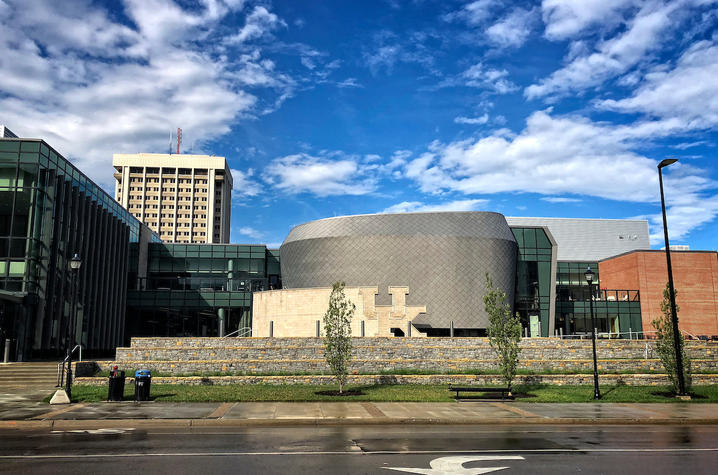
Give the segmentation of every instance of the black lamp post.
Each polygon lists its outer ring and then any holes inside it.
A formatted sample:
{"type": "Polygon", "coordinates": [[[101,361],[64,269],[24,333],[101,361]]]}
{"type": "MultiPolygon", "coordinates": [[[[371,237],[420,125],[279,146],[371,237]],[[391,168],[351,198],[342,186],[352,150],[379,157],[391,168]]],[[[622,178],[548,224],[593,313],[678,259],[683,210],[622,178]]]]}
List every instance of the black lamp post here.
{"type": "Polygon", "coordinates": [[[673,278],[668,234],[662,176],[662,168],[670,165],[678,161],[677,159],[664,159],[658,165],[660,193],[661,197],[662,212],[665,246],[667,265],[670,303],[671,307],[676,363],[678,375],[679,391],[679,396],[686,396],[682,356],[680,341],[682,337],[679,332],[678,321],[675,298],[675,294],[673,278]]]}
{"type": "Polygon", "coordinates": [[[72,356],[76,338],[77,302],[77,278],[82,261],[78,254],[76,252],[70,262],[70,267],[72,274],[72,286],[73,290],[71,315],[69,337],[70,340],[67,346],[67,361],[68,365],[66,387],[66,393],[71,402],[72,369],[72,356]]]}
{"type": "Polygon", "coordinates": [[[594,273],[588,265],[587,271],[584,274],[589,287],[589,296],[591,319],[591,329],[593,352],[594,385],[594,399],[601,399],[599,388],[597,367],[596,344],[596,338],[595,331],[596,327],[595,322],[593,306],[593,281],[594,273]]]}

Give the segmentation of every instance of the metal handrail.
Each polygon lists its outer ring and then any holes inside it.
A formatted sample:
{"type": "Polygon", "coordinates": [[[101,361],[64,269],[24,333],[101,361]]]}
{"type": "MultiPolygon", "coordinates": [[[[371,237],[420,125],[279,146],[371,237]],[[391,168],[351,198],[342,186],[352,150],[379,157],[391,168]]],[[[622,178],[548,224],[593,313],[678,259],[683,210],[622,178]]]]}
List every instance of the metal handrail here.
{"type": "Polygon", "coordinates": [[[57,364],[57,383],[56,387],[60,387],[64,386],[65,377],[66,371],[66,365],[70,359],[72,354],[79,350],[79,361],[82,361],[82,346],[78,344],[71,351],[63,360],[62,362],[57,364]]]}
{"type": "Polygon", "coordinates": [[[252,327],[243,327],[220,338],[221,339],[223,339],[231,336],[237,333],[237,337],[243,337],[249,335],[251,336],[252,327]],[[243,335],[239,335],[240,332],[243,332],[243,335]]]}

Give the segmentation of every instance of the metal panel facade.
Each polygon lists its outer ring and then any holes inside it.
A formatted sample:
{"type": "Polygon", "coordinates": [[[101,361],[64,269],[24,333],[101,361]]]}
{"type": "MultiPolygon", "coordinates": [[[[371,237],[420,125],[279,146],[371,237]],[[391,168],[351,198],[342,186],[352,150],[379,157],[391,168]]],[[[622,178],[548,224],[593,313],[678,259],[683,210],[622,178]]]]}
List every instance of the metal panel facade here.
{"type": "Polygon", "coordinates": [[[427,313],[414,320],[414,324],[425,324],[435,328],[448,328],[453,320],[454,328],[485,328],[488,323],[483,302],[486,272],[491,276],[495,284],[507,293],[507,301],[513,304],[517,253],[516,241],[504,217],[498,213],[478,212],[448,212],[366,215],[331,218],[306,223],[293,228],[281,247],[281,267],[284,288],[326,287],[337,281],[343,281],[349,286],[379,286],[378,304],[388,304],[387,286],[409,286],[408,305],[426,305],[427,313]]]}
{"type": "Polygon", "coordinates": [[[509,226],[547,226],[558,245],[558,261],[591,262],[604,259],[634,250],[650,250],[648,222],[644,220],[592,219],[556,218],[523,217],[506,217],[509,226]]]}

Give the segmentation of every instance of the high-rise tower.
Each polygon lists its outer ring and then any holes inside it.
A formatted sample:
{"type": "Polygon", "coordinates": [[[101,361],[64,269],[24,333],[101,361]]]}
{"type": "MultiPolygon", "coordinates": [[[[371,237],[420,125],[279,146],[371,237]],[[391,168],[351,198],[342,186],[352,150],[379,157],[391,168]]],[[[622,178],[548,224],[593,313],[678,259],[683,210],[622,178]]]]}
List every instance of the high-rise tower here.
{"type": "Polygon", "coordinates": [[[137,154],[113,154],[116,183],[115,198],[124,207],[158,234],[164,242],[189,243],[228,243],[230,234],[231,192],[233,185],[232,176],[224,157],[201,155],[179,155],[141,153],[137,154]]]}

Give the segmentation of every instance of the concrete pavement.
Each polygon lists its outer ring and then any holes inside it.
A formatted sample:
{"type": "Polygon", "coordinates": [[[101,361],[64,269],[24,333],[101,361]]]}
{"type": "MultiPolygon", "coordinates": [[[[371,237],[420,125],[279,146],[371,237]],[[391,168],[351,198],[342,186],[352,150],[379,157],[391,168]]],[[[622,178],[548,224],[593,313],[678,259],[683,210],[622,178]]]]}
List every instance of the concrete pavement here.
{"type": "Polygon", "coordinates": [[[386,402],[257,402],[211,403],[122,402],[80,403],[64,406],[53,406],[37,401],[3,401],[0,397],[0,429],[17,428],[36,428],[119,427],[133,425],[213,426],[292,425],[363,425],[386,424],[713,424],[718,425],[718,404],[699,404],[669,403],[662,404],[632,403],[527,403],[508,401],[470,400],[442,403],[386,402]]]}

